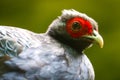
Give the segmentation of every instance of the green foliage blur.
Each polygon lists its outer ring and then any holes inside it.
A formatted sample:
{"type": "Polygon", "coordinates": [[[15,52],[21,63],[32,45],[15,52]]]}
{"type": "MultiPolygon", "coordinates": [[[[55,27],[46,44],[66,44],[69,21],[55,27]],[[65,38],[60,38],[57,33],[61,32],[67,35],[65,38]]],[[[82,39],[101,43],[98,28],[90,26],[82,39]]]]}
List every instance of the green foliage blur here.
{"type": "Polygon", "coordinates": [[[104,40],[105,43],[104,48],[100,49],[98,45],[95,45],[91,48],[85,51],[85,52],[90,59],[94,67],[95,72],[96,76],[96,80],[120,80],[120,72],[119,74],[120,68],[120,44],[120,0],[0,0],[0,25],[13,26],[14,26],[31,30],[38,33],[45,32],[50,23],[61,14],[61,10],[66,9],[74,9],[79,11],[85,13],[96,20],[98,22],[99,26],[99,31],[102,36],[103,36],[104,40]]]}

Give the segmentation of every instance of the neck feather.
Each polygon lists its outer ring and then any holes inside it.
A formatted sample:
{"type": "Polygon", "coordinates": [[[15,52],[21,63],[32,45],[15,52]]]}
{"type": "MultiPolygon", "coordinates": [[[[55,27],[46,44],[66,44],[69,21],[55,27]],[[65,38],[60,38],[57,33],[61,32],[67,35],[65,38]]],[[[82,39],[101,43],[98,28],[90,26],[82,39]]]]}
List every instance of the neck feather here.
{"type": "Polygon", "coordinates": [[[61,43],[71,47],[73,49],[80,53],[81,53],[85,50],[84,49],[88,48],[91,44],[91,42],[86,41],[88,40],[82,39],[77,40],[75,39],[69,39],[64,36],[58,34],[50,31],[49,30],[48,35],[49,35],[61,43]]]}

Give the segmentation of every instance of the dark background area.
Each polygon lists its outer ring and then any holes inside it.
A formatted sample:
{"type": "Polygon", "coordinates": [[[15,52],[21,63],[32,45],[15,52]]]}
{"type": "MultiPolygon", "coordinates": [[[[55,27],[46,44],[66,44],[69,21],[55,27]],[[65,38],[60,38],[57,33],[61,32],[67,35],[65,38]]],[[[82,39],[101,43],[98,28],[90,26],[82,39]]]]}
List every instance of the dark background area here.
{"type": "Polygon", "coordinates": [[[105,43],[104,48],[102,49],[99,48],[98,45],[95,45],[91,48],[85,51],[85,52],[90,59],[94,67],[96,76],[96,80],[120,80],[120,51],[119,53],[120,47],[119,48],[120,44],[120,0],[57,0],[59,1],[51,0],[0,0],[0,25],[13,26],[14,26],[31,30],[38,33],[45,32],[50,23],[58,16],[61,15],[61,10],[66,9],[74,9],[81,12],[85,13],[96,20],[98,22],[99,26],[99,30],[104,39],[105,43]]]}

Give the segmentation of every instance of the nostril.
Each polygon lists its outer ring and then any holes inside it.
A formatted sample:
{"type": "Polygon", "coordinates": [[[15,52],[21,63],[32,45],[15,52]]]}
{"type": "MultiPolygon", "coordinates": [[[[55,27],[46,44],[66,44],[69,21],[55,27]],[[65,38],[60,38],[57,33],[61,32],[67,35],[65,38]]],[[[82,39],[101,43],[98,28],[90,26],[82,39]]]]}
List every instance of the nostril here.
{"type": "Polygon", "coordinates": [[[95,35],[97,34],[93,33],[94,36],[97,36],[95,35]]]}

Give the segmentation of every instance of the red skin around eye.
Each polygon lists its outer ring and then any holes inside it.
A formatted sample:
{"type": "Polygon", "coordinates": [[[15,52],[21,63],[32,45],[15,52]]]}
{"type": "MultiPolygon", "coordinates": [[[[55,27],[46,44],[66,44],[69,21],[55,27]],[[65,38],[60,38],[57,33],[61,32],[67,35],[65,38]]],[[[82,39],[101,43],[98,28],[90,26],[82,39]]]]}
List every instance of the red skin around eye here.
{"type": "Polygon", "coordinates": [[[71,37],[75,38],[79,38],[83,36],[84,35],[91,35],[93,31],[92,28],[92,26],[90,22],[80,17],[76,17],[74,18],[73,18],[67,21],[66,28],[67,32],[69,33],[71,37]],[[77,31],[75,31],[71,29],[72,25],[74,22],[79,22],[81,26],[81,28],[77,31]]]}

